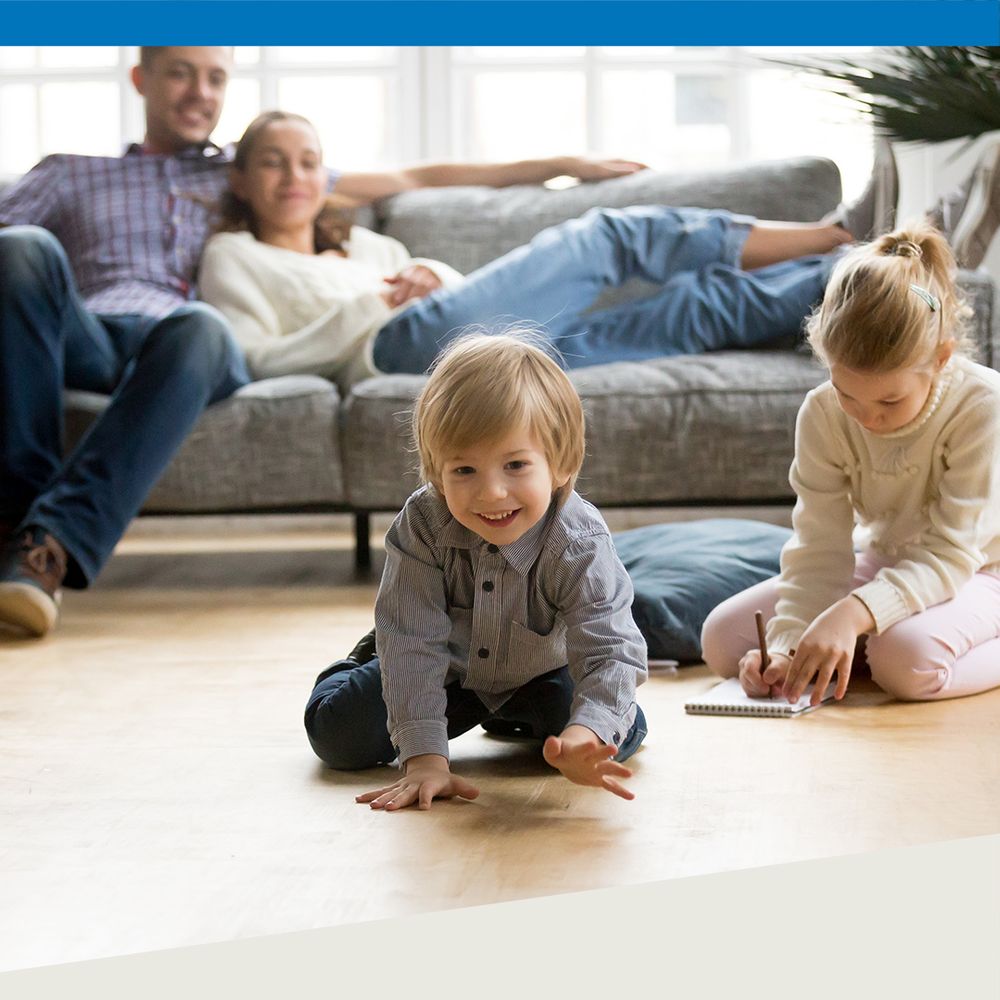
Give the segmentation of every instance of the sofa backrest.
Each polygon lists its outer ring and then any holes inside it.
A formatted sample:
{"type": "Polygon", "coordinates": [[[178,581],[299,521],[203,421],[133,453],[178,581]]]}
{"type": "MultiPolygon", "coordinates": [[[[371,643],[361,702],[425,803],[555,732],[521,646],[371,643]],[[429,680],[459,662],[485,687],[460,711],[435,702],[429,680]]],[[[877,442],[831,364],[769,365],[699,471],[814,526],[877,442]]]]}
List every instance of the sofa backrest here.
{"type": "Polygon", "coordinates": [[[842,193],[839,169],[831,160],[810,157],[755,163],[740,167],[694,173],[641,172],[630,177],[554,190],[537,186],[521,186],[499,189],[472,187],[423,189],[398,195],[376,206],[379,230],[402,241],[413,255],[443,260],[465,274],[527,241],[545,227],[579,216],[592,207],[620,207],[643,204],[719,208],[767,219],[794,221],[816,221],[838,204],[842,193]]]}
{"type": "MultiPolygon", "coordinates": [[[[465,274],[525,242],[546,227],[579,216],[592,207],[620,207],[643,204],[721,208],[766,219],[813,222],[837,205],[841,195],[840,171],[830,159],[798,158],[755,163],[740,167],[692,173],[646,171],[624,178],[557,189],[532,185],[497,189],[478,187],[434,188],[405,193],[379,203],[374,210],[361,209],[356,221],[401,240],[413,255],[443,260],[465,274]]],[[[0,176],[0,193],[17,178],[0,176]]]]}

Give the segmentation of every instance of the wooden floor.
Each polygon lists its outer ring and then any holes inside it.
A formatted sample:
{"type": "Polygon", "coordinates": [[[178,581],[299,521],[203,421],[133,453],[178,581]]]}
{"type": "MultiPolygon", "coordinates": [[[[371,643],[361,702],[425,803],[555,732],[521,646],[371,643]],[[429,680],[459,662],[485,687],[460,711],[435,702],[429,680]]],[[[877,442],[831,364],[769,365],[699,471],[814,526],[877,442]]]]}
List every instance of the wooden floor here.
{"type": "Polygon", "coordinates": [[[127,538],[96,588],[67,596],[59,631],[41,643],[0,639],[0,970],[370,920],[432,910],[829,856],[1000,831],[1000,692],[942,704],[900,705],[861,685],[840,705],[797,720],[687,718],[681,703],[711,683],[703,667],[652,677],[640,694],[651,732],[635,762],[634,803],[572,785],[545,767],[532,745],[500,741],[474,731],[454,744],[454,767],[482,787],[476,803],[437,803],[430,812],[375,813],[352,800],[389,773],[339,774],[322,769],[312,756],[301,728],[301,712],[314,675],[369,627],[375,584],[354,579],[345,537],[285,528],[217,539],[166,527],[127,538]]]}

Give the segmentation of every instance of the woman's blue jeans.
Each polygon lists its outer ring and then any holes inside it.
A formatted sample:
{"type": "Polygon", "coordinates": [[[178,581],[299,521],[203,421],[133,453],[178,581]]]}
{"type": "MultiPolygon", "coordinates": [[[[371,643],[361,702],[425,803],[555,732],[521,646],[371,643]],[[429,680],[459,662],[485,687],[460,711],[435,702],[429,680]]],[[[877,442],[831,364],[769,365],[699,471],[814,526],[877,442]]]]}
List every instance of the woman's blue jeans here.
{"type": "Polygon", "coordinates": [[[61,542],[70,556],[66,585],[85,587],[97,574],[148,493],[207,405],[225,397],[250,380],[245,363],[222,315],[206,305],[190,302],[161,319],[138,315],[94,315],[83,307],[63,248],[54,236],[39,227],[22,226],[0,229],[0,519],[41,526],[61,542]],[[112,395],[109,404],[68,458],[63,458],[63,386],[112,395]]]}
{"type": "Polygon", "coordinates": [[[527,244],[473,272],[459,289],[436,291],[389,320],[374,338],[373,359],[378,370],[389,373],[422,373],[445,345],[469,327],[497,330],[526,324],[543,332],[569,368],[752,346],[779,336],[797,333],[810,308],[821,298],[835,258],[829,255],[800,258],[749,272],[739,268],[742,249],[754,220],[722,211],[642,206],[623,209],[593,209],[580,218],[546,229],[527,244]],[[589,311],[602,291],[638,277],[662,286],[650,296],[597,311],[589,311]]]}

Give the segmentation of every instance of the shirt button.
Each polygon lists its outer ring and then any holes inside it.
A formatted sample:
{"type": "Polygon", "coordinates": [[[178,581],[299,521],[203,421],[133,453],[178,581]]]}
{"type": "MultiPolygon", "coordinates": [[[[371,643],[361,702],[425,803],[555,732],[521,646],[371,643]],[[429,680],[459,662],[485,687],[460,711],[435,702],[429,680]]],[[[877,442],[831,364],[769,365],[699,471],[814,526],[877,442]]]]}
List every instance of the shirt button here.
{"type": "Polygon", "coordinates": [[[494,588],[494,584],[490,581],[485,581],[482,585],[483,591],[487,592],[491,592],[494,588]]]}
{"type": "Polygon", "coordinates": [[[487,547],[488,552],[495,554],[499,552],[499,547],[494,544],[489,544],[487,547]]]}
{"type": "Polygon", "coordinates": [[[486,659],[489,655],[489,650],[484,647],[478,650],[478,654],[479,658],[486,659]]]}

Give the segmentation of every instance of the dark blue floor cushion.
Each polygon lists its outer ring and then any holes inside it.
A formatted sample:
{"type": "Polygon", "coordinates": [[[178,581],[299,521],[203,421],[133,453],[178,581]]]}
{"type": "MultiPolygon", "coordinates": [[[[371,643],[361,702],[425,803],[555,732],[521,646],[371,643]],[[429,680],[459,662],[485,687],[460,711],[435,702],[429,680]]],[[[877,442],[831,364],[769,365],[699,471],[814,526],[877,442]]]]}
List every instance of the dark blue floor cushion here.
{"type": "Polygon", "coordinates": [[[791,533],[787,528],[751,520],[729,519],[710,519],[648,526],[614,534],[614,544],[633,582],[635,598],[632,608],[635,621],[646,639],[650,658],[696,661],[701,659],[700,633],[707,615],[725,599],[779,572],[779,553],[791,533]]]}

